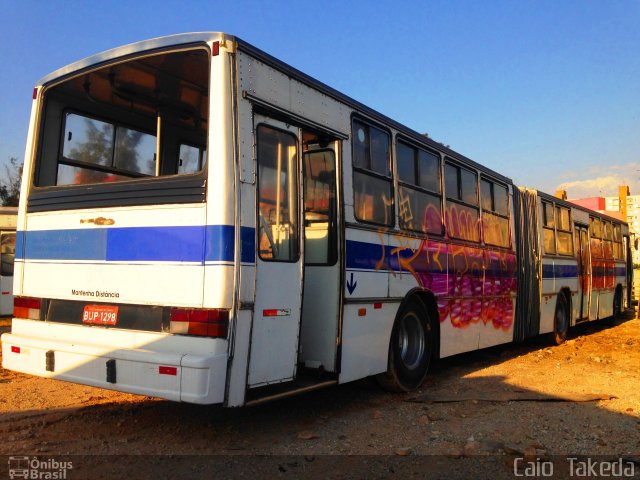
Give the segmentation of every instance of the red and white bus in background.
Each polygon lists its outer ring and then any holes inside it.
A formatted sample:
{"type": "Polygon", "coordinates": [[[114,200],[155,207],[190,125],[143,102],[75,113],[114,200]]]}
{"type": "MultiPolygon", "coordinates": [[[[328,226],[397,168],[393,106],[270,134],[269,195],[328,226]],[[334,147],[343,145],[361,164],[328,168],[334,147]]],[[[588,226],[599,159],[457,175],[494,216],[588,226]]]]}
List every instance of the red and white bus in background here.
{"type": "Polygon", "coordinates": [[[551,333],[561,343],[572,324],[612,316],[628,304],[631,272],[627,224],[534,190],[517,187],[511,180],[357,102],[237,38],[220,33],[197,33],[164,37],[117,48],[64,67],[41,80],[36,86],[25,158],[15,258],[15,311],[11,333],[3,335],[3,367],[31,374],[185,402],[239,406],[376,375],[384,386],[397,390],[414,390],[424,379],[432,359],[551,333]]]}

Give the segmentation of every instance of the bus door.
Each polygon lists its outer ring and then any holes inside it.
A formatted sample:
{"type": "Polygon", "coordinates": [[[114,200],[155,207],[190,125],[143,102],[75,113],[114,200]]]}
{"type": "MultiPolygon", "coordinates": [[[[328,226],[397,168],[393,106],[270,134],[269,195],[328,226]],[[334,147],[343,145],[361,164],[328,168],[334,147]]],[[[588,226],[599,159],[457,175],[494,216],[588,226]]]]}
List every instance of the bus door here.
{"type": "Polygon", "coordinates": [[[304,230],[304,246],[305,266],[301,332],[298,362],[306,368],[319,372],[337,372],[337,351],[340,340],[339,318],[341,286],[340,277],[340,266],[338,245],[339,227],[337,201],[337,157],[339,153],[340,142],[305,131],[302,136],[303,140],[304,230]]]}
{"type": "Polygon", "coordinates": [[[0,233],[0,262],[1,266],[0,277],[0,315],[11,315],[13,312],[13,284],[14,264],[16,237],[16,233],[4,231],[0,233]]]}
{"type": "Polygon", "coordinates": [[[295,377],[299,339],[304,261],[301,246],[300,146],[298,130],[282,122],[256,114],[254,118],[257,163],[256,274],[254,313],[251,337],[248,383],[250,387],[291,380],[295,377]]]}
{"type": "Polygon", "coordinates": [[[578,266],[578,311],[577,320],[587,320],[589,316],[589,306],[591,291],[591,275],[592,269],[591,265],[590,244],[589,240],[588,227],[584,225],[575,224],[576,238],[577,245],[576,251],[578,266]]]}

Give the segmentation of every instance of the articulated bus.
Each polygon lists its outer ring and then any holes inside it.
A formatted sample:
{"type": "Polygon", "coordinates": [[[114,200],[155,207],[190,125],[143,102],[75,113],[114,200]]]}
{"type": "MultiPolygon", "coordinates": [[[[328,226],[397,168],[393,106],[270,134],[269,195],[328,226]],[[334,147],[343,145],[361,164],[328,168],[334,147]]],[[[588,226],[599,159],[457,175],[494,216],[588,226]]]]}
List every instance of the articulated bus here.
{"type": "Polygon", "coordinates": [[[423,381],[432,360],[547,333],[561,343],[572,325],[617,314],[630,301],[629,234],[626,223],[518,185],[501,175],[359,103],[239,39],[220,33],[197,33],[163,37],[110,50],[62,68],[41,80],[35,88],[25,159],[15,258],[15,298],[12,331],[2,336],[3,367],[20,372],[177,401],[238,407],[375,375],[389,390],[415,390],[423,381]]]}
{"type": "Polygon", "coordinates": [[[17,207],[0,207],[0,316],[7,316],[13,314],[13,282],[14,260],[16,239],[17,207]]]}

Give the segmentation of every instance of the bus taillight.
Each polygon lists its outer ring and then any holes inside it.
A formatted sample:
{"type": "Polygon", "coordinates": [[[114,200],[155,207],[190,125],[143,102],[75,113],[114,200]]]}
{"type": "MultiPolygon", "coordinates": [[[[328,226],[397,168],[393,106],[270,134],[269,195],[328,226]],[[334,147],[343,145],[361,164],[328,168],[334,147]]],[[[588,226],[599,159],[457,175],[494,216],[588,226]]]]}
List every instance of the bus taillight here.
{"type": "Polygon", "coordinates": [[[229,319],[229,310],[221,309],[200,309],[172,308],[170,314],[170,333],[183,334],[221,338],[227,338],[229,319]]]}
{"type": "Polygon", "coordinates": [[[14,317],[28,319],[41,320],[41,306],[42,302],[40,298],[22,297],[15,296],[14,299],[14,317]]]}

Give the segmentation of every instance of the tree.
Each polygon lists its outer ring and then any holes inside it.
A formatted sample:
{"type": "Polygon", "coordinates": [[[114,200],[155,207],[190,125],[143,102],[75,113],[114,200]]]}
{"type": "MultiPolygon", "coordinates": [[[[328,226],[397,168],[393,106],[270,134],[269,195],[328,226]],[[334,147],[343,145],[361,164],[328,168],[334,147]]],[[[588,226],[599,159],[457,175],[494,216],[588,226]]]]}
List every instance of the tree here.
{"type": "Polygon", "coordinates": [[[18,206],[20,192],[21,180],[23,168],[23,164],[18,162],[17,158],[11,157],[9,161],[9,165],[5,165],[6,174],[4,179],[0,180],[0,199],[3,206],[18,206]]]}

